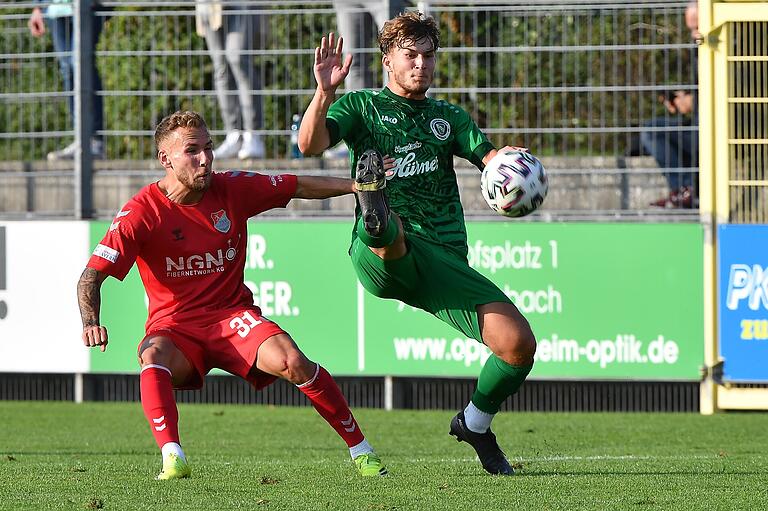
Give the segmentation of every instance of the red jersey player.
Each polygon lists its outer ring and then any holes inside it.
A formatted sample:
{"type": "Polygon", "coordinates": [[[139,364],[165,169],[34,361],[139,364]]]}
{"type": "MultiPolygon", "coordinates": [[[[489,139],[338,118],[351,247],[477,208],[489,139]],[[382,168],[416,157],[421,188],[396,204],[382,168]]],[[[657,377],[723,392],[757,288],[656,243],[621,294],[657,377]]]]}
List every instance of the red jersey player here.
{"type": "Polygon", "coordinates": [[[122,280],[136,262],[150,302],[145,336],[138,345],[142,407],[163,457],[163,467],[157,479],[189,478],[191,471],[179,441],[178,415],[173,388],[201,388],[204,376],[213,368],[224,369],[261,389],[279,377],[294,383],[349,446],[350,453],[360,473],[365,476],[385,475],[387,470],[364,437],[336,383],[323,367],[307,359],[289,335],[273,322],[263,317],[244,281],[247,218],[272,208],[283,207],[293,198],[326,198],[356,192],[352,179],[284,175],[270,176],[240,172],[212,173],[212,141],[201,115],[187,111],[174,113],[161,121],[155,132],[159,160],[165,171],[164,178],[141,189],[119,212],[102,241],[96,247],[78,283],[78,298],[83,324],[82,340],[86,346],[107,349],[107,329],[99,322],[100,286],[108,275],[122,280]]]}

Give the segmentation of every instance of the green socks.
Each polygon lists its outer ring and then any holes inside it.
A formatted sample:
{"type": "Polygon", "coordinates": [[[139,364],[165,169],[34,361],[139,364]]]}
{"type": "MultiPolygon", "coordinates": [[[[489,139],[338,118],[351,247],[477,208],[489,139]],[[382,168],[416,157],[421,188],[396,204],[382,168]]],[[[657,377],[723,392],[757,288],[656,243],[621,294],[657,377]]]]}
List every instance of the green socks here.
{"type": "Polygon", "coordinates": [[[392,244],[396,238],[398,233],[398,225],[394,213],[390,211],[388,219],[388,223],[385,231],[380,237],[373,237],[366,231],[362,217],[358,220],[356,228],[357,235],[363,243],[369,247],[376,248],[381,248],[392,244]]]}
{"type": "Polygon", "coordinates": [[[476,388],[471,400],[479,410],[493,415],[498,412],[503,402],[517,391],[533,367],[532,365],[520,366],[511,365],[500,359],[495,355],[491,355],[481,371],[476,388]]]}

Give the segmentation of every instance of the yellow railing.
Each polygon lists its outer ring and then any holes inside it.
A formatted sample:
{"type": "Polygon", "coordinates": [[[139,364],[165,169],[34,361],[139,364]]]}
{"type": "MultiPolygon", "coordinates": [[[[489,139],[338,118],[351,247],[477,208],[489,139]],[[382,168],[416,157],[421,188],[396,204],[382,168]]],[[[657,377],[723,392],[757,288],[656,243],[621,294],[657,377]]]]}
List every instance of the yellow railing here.
{"type": "Polygon", "coordinates": [[[699,51],[700,176],[701,219],[705,230],[704,262],[705,324],[705,375],[701,389],[701,413],[710,414],[722,409],[745,409],[768,408],[768,389],[759,387],[735,386],[724,384],[720,381],[721,368],[717,340],[717,226],[727,223],[764,224],[768,221],[768,66],[768,2],[699,0],[699,30],[704,36],[699,51]]]}

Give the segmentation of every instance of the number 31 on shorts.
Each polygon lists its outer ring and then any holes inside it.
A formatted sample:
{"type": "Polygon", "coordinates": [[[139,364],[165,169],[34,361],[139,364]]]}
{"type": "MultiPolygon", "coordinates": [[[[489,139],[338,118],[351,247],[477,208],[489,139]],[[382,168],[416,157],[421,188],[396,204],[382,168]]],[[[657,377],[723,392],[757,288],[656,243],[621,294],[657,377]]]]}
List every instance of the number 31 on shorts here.
{"type": "Polygon", "coordinates": [[[249,334],[251,329],[261,324],[263,321],[255,319],[249,311],[245,311],[242,315],[234,318],[229,323],[230,328],[237,331],[238,335],[244,338],[249,334]]]}

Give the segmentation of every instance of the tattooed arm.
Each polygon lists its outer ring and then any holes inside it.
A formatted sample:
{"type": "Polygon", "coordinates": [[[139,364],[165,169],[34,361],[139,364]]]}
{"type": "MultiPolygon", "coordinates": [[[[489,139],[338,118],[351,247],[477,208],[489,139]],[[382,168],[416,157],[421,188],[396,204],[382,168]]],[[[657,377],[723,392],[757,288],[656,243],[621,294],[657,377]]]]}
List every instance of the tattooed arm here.
{"type": "Polygon", "coordinates": [[[83,272],[78,282],[77,289],[77,295],[83,326],[82,340],[86,347],[91,347],[100,346],[102,352],[105,351],[108,343],[107,332],[106,327],[99,325],[99,316],[101,300],[100,287],[108,275],[91,268],[86,268],[83,272]]]}

